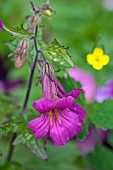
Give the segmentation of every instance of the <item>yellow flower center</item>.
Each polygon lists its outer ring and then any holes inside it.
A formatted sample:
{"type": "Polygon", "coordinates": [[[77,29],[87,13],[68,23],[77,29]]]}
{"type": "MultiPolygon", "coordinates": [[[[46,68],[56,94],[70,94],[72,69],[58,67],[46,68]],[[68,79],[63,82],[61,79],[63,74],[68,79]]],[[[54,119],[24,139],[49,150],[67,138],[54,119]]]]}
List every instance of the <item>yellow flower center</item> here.
{"type": "Polygon", "coordinates": [[[57,109],[53,109],[55,110],[51,110],[49,113],[50,124],[52,127],[53,119],[56,118],[59,123],[60,124],[61,124],[61,120],[58,114],[58,113],[57,109]]]}

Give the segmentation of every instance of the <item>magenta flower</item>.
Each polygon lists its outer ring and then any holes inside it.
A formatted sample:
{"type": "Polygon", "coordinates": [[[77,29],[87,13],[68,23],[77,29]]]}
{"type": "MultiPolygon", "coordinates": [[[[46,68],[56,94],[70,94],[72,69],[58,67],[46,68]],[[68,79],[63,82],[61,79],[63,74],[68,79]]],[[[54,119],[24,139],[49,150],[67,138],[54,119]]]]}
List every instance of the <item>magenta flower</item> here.
{"type": "Polygon", "coordinates": [[[83,91],[84,89],[85,94],[85,98],[87,103],[89,103],[93,101],[94,99],[95,94],[96,90],[96,81],[93,76],[89,73],[77,67],[70,69],[68,73],[69,73],[70,77],[74,79],[76,81],[80,82],[82,86],[83,91]]]}
{"type": "Polygon", "coordinates": [[[100,103],[104,101],[105,100],[112,98],[113,98],[113,80],[108,80],[105,85],[105,86],[98,87],[95,95],[95,100],[100,103]]]}
{"type": "Polygon", "coordinates": [[[2,20],[0,18],[0,32],[1,32],[3,27],[2,20]]]}
{"type": "Polygon", "coordinates": [[[28,127],[33,131],[35,139],[36,138],[41,138],[46,137],[48,134],[49,136],[56,146],[60,146],[66,144],[67,141],[74,136],[79,134],[81,132],[82,128],[82,123],[84,120],[86,113],[86,111],[80,106],[76,103],[74,103],[74,99],[78,97],[82,91],[82,89],[74,89],[71,93],[67,94],[60,83],[53,74],[53,69],[51,65],[47,63],[43,66],[42,70],[43,74],[42,78],[42,82],[43,98],[34,102],[32,106],[39,112],[42,114],[40,117],[30,121],[28,127]]]}
{"type": "MultiPolygon", "coordinates": [[[[98,136],[96,136],[94,128],[93,128],[91,124],[89,127],[89,133],[85,139],[86,140],[79,140],[78,138],[77,142],[77,146],[82,156],[86,156],[86,154],[94,150],[95,146],[96,146],[100,143],[99,142],[98,136]]],[[[107,143],[108,135],[109,137],[109,131],[107,131],[109,130],[105,131],[99,128],[97,128],[97,131],[100,138],[103,144],[106,143],[107,143]]]]}

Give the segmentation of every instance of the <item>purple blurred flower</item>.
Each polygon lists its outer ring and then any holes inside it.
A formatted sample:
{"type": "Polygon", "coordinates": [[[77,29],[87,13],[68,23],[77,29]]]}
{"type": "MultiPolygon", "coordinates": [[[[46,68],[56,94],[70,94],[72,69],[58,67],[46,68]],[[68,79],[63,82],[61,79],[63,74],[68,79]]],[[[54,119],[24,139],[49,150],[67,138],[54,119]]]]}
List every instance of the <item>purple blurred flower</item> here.
{"type": "Polygon", "coordinates": [[[103,0],[104,7],[108,10],[113,10],[113,0],[103,0]]]}
{"type": "MultiPolygon", "coordinates": [[[[78,138],[77,143],[78,149],[79,149],[81,154],[83,155],[81,156],[84,156],[88,153],[94,150],[94,147],[99,144],[99,141],[98,136],[96,136],[94,128],[90,125],[89,128],[89,133],[86,138],[85,140],[79,140],[78,138]]],[[[98,127],[97,132],[100,138],[103,143],[106,143],[107,138],[109,134],[109,131],[103,131],[103,130],[99,128],[98,127]]]]}
{"type": "Polygon", "coordinates": [[[82,128],[82,123],[84,120],[86,113],[86,111],[80,106],[76,103],[74,103],[74,99],[78,97],[81,93],[83,89],[74,89],[71,93],[67,94],[60,83],[56,78],[53,73],[53,68],[50,64],[46,63],[47,64],[43,65],[42,72],[42,82],[43,98],[40,99],[35,101],[32,106],[39,112],[42,113],[42,117],[41,115],[40,117],[30,121],[28,127],[33,131],[35,139],[36,138],[41,138],[45,137],[49,134],[50,137],[56,146],[60,146],[66,144],[67,141],[74,136],[79,134],[81,132],[82,128]]]}
{"type": "Polygon", "coordinates": [[[69,72],[70,77],[74,79],[76,81],[80,82],[82,86],[83,91],[84,89],[85,94],[85,98],[87,103],[89,103],[93,101],[94,99],[95,94],[96,90],[96,81],[93,76],[89,73],[77,67],[70,69],[69,72]]]}
{"type": "Polygon", "coordinates": [[[8,93],[14,89],[19,87],[24,83],[21,81],[8,81],[6,82],[2,80],[0,80],[0,90],[2,90],[7,93],[8,93]]]}
{"type": "Polygon", "coordinates": [[[3,27],[2,20],[0,18],[0,32],[1,32],[3,27]]]}
{"type": "Polygon", "coordinates": [[[112,98],[113,98],[113,80],[108,80],[105,85],[105,86],[98,87],[95,95],[95,100],[100,103],[104,101],[105,100],[112,98]]]}

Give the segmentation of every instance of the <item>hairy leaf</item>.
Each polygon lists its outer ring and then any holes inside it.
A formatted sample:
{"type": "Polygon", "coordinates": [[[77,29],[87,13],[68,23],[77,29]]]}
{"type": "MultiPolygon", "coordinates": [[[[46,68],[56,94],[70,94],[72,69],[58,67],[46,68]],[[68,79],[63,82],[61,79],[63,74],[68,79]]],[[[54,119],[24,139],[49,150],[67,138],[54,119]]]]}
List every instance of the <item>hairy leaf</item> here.
{"type": "Polygon", "coordinates": [[[74,65],[69,54],[68,53],[68,48],[64,48],[66,47],[60,45],[56,39],[54,39],[54,41],[45,48],[44,49],[45,54],[47,58],[51,60],[55,63],[59,63],[61,65],[59,66],[65,65],[65,61],[70,65],[73,67],[74,65]]]}
{"type": "Polygon", "coordinates": [[[95,124],[96,127],[100,127],[101,128],[104,130],[111,129],[113,129],[113,100],[111,99],[106,101],[105,101],[102,103],[97,103],[93,105],[95,106],[91,109],[93,109],[93,113],[90,114],[91,121],[95,124]]]}
{"type": "Polygon", "coordinates": [[[1,125],[0,126],[0,136],[6,136],[9,132],[13,132],[14,130],[15,128],[16,130],[16,126],[17,126],[21,123],[23,122],[11,122],[13,123],[8,123],[1,125]]]}
{"type": "Polygon", "coordinates": [[[15,37],[24,38],[30,38],[31,36],[31,35],[28,31],[23,28],[23,26],[22,26],[19,28],[14,28],[10,26],[5,26],[4,24],[3,28],[8,32],[15,37]]]}
{"type": "Polygon", "coordinates": [[[33,133],[26,127],[28,126],[24,124],[23,126],[22,124],[23,127],[21,131],[21,134],[18,135],[13,144],[16,145],[20,143],[22,143],[26,145],[31,151],[31,152],[37,156],[38,157],[45,160],[47,159],[47,155],[45,147],[45,143],[43,139],[35,139],[33,133]]]}

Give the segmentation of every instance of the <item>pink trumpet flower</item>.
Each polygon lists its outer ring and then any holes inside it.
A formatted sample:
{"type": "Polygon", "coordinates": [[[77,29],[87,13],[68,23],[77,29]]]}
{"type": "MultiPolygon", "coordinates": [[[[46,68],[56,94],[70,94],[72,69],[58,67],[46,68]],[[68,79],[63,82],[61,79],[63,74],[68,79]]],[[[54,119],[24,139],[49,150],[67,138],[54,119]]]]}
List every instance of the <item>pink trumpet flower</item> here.
{"type": "Polygon", "coordinates": [[[86,112],[83,108],[73,101],[81,94],[82,90],[83,89],[74,89],[71,93],[67,94],[60,83],[54,75],[54,71],[52,66],[48,63],[47,63],[42,66],[42,84],[43,98],[40,99],[35,101],[32,105],[36,110],[42,114],[40,117],[30,121],[28,126],[32,131],[34,133],[34,137],[37,138],[41,138],[45,137],[49,135],[49,136],[55,145],[56,146],[60,146],[66,144],[67,141],[74,136],[79,134],[82,130],[82,122],[83,122],[85,118],[86,112]]]}

